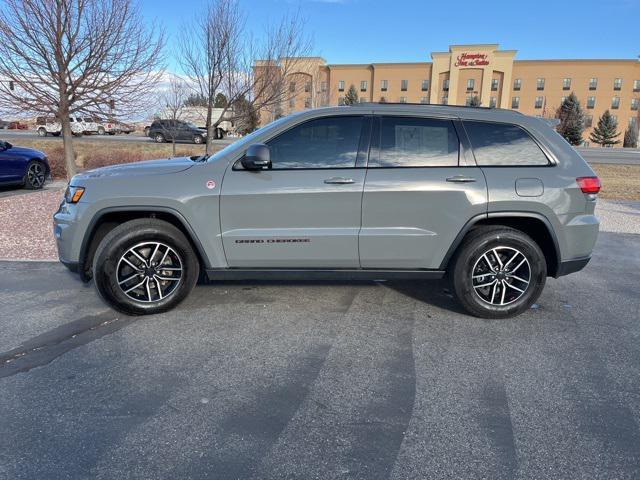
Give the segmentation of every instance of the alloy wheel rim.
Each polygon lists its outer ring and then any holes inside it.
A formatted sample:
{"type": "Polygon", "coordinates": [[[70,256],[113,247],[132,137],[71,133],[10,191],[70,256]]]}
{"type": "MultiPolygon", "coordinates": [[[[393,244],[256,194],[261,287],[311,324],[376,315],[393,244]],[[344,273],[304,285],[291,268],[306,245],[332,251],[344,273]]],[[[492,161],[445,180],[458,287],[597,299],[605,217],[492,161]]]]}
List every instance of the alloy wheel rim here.
{"type": "Polygon", "coordinates": [[[155,303],[167,298],[175,292],[182,281],[183,275],[182,261],[179,254],[170,246],[160,242],[144,242],[131,247],[121,256],[116,269],[116,278],[120,289],[126,296],[135,301],[146,303],[155,303]]]}
{"type": "Polygon", "coordinates": [[[484,302],[494,306],[504,306],[514,303],[524,295],[528,289],[531,281],[531,268],[528,258],[519,250],[513,247],[499,246],[485,251],[476,261],[472,270],[471,277],[473,289],[476,295],[484,302]]]}
{"type": "Polygon", "coordinates": [[[33,163],[29,168],[27,173],[27,177],[30,185],[37,188],[43,186],[45,179],[45,174],[44,169],[39,163],[33,163]]]}

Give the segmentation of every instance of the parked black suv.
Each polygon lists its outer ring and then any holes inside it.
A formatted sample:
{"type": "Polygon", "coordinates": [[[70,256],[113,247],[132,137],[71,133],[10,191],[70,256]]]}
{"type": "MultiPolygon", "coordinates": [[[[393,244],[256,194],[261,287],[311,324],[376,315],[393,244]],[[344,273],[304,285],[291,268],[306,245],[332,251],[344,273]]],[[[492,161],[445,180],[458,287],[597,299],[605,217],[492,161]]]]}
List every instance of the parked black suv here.
{"type": "Polygon", "coordinates": [[[201,144],[205,142],[206,138],[206,130],[199,128],[193,124],[179,120],[162,119],[153,121],[150,127],[148,136],[158,143],[162,143],[168,141],[186,141],[201,144]]]}

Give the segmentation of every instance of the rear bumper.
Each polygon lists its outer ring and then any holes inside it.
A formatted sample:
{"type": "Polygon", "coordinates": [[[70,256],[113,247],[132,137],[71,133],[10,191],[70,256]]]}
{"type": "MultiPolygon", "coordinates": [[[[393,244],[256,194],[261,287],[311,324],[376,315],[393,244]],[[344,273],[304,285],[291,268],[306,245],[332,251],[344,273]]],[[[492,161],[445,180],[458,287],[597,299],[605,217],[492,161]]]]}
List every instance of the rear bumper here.
{"type": "Polygon", "coordinates": [[[555,278],[556,278],[580,271],[587,265],[591,258],[590,256],[561,262],[559,263],[555,278]]]}

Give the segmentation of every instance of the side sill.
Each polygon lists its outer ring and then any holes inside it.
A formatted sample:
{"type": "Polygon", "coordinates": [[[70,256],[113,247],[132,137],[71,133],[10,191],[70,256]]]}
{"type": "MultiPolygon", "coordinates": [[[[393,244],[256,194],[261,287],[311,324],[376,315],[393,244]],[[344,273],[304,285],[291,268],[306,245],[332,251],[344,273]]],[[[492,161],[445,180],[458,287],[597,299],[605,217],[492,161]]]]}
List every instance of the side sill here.
{"type": "Polygon", "coordinates": [[[577,272],[583,269],[587,265],[591,258],[591,256],[587,257],[560,262],[555,276],[553,277],[556,278],[577,272]]]}
{"type": "Polygon", "coordinates": [[[353,270],[339,269],[332,270],[328,269],[206,269],[208,280],[335,280],[392,280],[425,279],[432,280],[441,279],[446,272],[439,270],[380,270],[358,269],[353,270]]]}

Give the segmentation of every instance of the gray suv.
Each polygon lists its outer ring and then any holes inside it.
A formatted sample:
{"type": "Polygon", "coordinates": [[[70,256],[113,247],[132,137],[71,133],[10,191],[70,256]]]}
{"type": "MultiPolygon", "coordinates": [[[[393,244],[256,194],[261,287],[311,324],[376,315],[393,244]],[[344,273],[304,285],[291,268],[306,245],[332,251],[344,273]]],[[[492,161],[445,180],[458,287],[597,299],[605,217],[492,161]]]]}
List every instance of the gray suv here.
{"type": "Polygon", "coordinates": [[[54,220],[60,260],[85,280],[93,279],[100,295],[116,309],[131,314],[157,313],[172,308],[187,296],[201,275],[211,280],[340,278],[345,279],[450,279],[451,291],[468,312],[479,317],[502,318],[522,313],[539,297],[547,276],[559,277],[582,269],[588,262],[597,237],[599,223],[593,212],[600,182],[579,154],[542,120],[507,110],[423,105],[362,104],[357,106],[308,110],[275,121],[212,156],[156,160],[97,169],[74,176],[54,220]]]}

